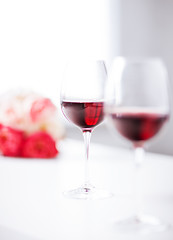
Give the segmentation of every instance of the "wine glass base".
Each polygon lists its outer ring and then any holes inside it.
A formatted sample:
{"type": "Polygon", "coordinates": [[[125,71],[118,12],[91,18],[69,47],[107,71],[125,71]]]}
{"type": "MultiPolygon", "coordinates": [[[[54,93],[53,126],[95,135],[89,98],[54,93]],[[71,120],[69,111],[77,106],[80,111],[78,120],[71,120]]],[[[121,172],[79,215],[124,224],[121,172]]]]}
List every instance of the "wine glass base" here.
{"type": "Polygon", "coordinates": [[[68,198],[79,199],[89,200],[92,199],[100,199],[109,198],[113,196],[113,194],[103,189],[98,189],[91,185],[84,185],[80,187],[79,188],[64,192],[63,195],[68,198]]]}
{"type": "Polygon", "coordinates": [[[158,219],[152,216],[144,215],[140,215],[142,216],[135,216],[119,221],[115,223],[115,228],[118,232],[125,233],[134,233],[145,234],[155,232],[160,232],[165,231],[170,229],[172,227],[169,225],[165,224],[158,219]]]}

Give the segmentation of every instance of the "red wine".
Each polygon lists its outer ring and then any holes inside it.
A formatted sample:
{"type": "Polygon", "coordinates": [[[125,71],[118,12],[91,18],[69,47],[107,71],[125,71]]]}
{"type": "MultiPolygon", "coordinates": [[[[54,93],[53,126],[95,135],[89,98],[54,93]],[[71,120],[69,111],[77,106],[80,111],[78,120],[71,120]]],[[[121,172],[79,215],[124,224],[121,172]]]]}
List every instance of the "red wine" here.
{"type": "Polygon", "coordinates": [[[119,112],[117,113],[111,113],[110,115],[113,121],[114,125],[121,135],[134,142],[144,141],[149,139],[156,135],[159,131],[168,118],[168,114],[145,112],[137,112],[133,113],[127,112],[119,112]]]}
{"type": "Polygon", "coordinates": [[[104,113],[103,109],[104,105],[104,102],[77,102],[63,101],[61,105],[62,109],[63,114],[64,112],[65,117],[83,130],[91,130],[96,126],[102,122],[104,118],[104,113]]]}

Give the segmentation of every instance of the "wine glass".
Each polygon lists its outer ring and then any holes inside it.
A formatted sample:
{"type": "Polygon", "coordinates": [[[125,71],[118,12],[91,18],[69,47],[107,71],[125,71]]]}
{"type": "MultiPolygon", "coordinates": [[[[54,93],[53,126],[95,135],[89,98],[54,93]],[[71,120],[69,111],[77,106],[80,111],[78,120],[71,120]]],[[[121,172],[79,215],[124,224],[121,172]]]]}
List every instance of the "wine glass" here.
{"type": "Polygon", "coordinates": [[[156,136],[160,130],[169,118],[170,111],[168,91],[168,78],[166,69],[161,59],[157,58],[132,58],[116,57],[113,62],[108,79],[108,83],[106,89],[106,106],[105,111],[108,117],[108,121],[122,136],[133,144],[135,155],[135,202],[136,210],[135,214],[127,219],[117,222],[117,229],[124,231],[133,231],[145,232],[166,230],[167,226],[161,222],[161,221],[154,217],[141,214],[140,203],[141,197],[139,191],[139,170],[144,157],[144,146],[145,142],[156,136]]]}
{"type": "Polygon", "coordinates": [[[65,70],[64,77],[61,90],[61,108],[64,115],[68,120],[79,128],[82,132],[84,137],[85,153],[85,165],[84,184],[79,188],[64,192],[64,195],[71,198],[84,199],[94,199],[110,197],[111,193],[107,192],[106,190],[100,189],[95,188],[90,182],[89,175],[89,153],[90,139],[92,131],[99,125],[103,122],[104,118],[104,91],[105,81],[107,78],[107,74],[105,65],[104,61],[98,60],[88,60],[75,60],[68,63],[65,70]]]}

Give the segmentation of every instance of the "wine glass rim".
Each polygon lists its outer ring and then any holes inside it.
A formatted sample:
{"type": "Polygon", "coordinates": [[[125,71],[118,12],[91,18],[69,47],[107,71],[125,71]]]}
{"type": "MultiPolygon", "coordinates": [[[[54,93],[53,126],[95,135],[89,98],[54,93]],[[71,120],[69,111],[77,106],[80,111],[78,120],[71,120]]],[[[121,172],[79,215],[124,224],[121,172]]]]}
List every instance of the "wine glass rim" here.
{"type": "Polygon", "coordinates": [[[101,58],[95,58],[89,57],[85,58],[79,57],[73,57],[75,58],[70,58],[66,60],[66,63],[67,65],[73,63],[85,63],[88,62],[86,63],[92,62],[90,63],[96,62],[105,63],[105,60],[101,58]]]}
{"type": "Polygon", "coordinates": [[[118,61],[116,60],[120,61],[120,60],[124,62],[140,63],[141,62],[158,62],[163,63],[163,59],[161,57],[153,56],[155,57],[151,56],[118,56],[114,58],[113,62],[118,61]]]}

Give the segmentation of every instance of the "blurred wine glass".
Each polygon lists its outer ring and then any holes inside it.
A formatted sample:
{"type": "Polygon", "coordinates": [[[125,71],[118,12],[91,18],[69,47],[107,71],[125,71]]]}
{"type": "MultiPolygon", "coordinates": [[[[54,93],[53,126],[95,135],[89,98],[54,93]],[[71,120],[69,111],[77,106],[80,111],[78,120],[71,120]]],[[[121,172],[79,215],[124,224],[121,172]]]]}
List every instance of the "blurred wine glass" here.
{"type": "Polygon", "coordinates": [[[106,106],[105,110],[108,118],[108,122],[112,127],[112,129],[116,129],[123,137],[131,142],[134,148],[135,156],[135,173],[136,177],[135,182],[136,185],[135,200],[136,211],[133,217],[117,222],[118,229],[124,231],[130,230],[131,231],[159,231],[164,230],[168,227],[155,217],[145,215],[141,213],[140,202],[141,197],[139,191],[139,170],[144,157],[144,146],[145,142],[156,136],[162,128],[169,118],[170,112],[168,88],[168,78],[166,69],[161,59],[157,58],[129,58],[117,57],[113,62],[111,70],[108,79],[106,90],[106,106]]]}
{"type": "Polygon", "coordinates": [[[103,198],[111,196],[111,194],[105,190],[96,188],[90,183],[89,174],[89,153],[90,139],[92,131],[99,125],[103,122],[104,118],[104,93],[105,81],[107,78],[107,74],[105,65],[104,61],[96,60],[82,60],[76,61],[77,60],[69,62],[65,70],[64,79],[61,90],[61,105],[62,111],[65,117],[72,123],[80,129],[83,134],[84,138],[85,152],[85,167],[84,182],[82,186],[76,189],[70,190],[64,193],[67,197],[73,198],[84,199],[94,199],[103,198]]]}

